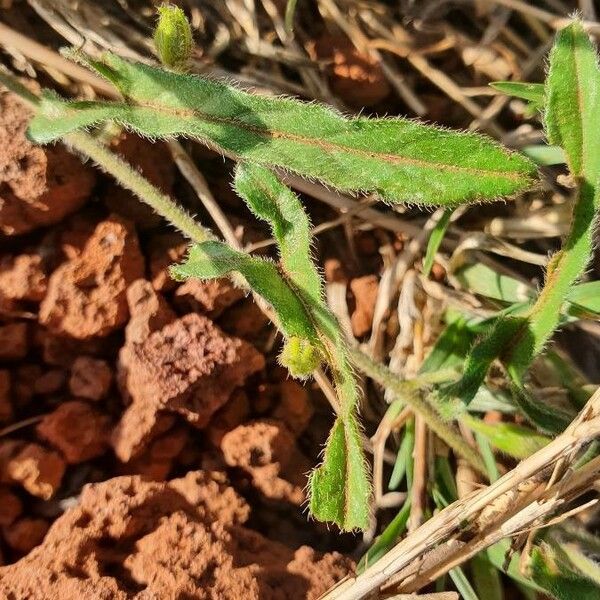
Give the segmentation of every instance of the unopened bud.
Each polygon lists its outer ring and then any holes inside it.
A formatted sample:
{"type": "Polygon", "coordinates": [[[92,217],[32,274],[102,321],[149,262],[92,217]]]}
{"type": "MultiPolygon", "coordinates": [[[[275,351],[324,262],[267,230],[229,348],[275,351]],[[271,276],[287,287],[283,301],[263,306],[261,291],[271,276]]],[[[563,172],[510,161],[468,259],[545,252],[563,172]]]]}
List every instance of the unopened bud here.
{"type": "Polygon", "coordinates": [[[290,337],[285,343],[280,356],[280,363],[287,368],[293,377],[302,378],[308,377],[314,370],[318,368],[321,362],[318,350],[308,340],[298,337],[290,337]]]}
{"type": "Polygon", "coordinates": [[[175,70],[185,70],[193,49],[193,39],[191,27],[183,10],[175,5],[165,4],[158,8],[159,17],[154,33],[154,42],[160,59],[163,65],[175,70]]]}

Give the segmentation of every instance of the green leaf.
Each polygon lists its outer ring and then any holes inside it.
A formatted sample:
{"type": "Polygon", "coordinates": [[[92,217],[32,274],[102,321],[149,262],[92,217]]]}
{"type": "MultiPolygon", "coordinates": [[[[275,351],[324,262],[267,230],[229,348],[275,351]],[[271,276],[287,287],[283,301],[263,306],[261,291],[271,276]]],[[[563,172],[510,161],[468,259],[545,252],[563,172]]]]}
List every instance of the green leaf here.
{"type": "Polygon", "coordinates": [[[491,564],[484,553],[480,553],[473,557],[471,564],[472,575],[475,588],[481,598],[487,600],[504,600],[503,586],[499,571],[491,564]]]}
{"type": "Polygon", "coordinates": [[[406,474],[409,479],[409,475],[412,469],[412,456],[415,438],[414,420],[410,420],[406,425],[404,429],[404,435],[400,444],[390,479],[388,485],[388,489],[393,490],[397,489],[406,474]]]}
{"type": "MultiPolygon", "coordinates": [[[[448,572],[452,580],[460,594],[463,600],[479,600],[479,599],[473,588],[467,578],[463,570],[459,567],[455,567],[448,572]]],[[[486,600],[491,596],[485,595],[486,600]]]]}
{"type": "Polygon", "coordinates": [[[528,392],[520,381],[515,381],[511,387],[513,394],[513,399],[523,415],[527,417],[529,421],[542,431],[551,434],[557,434],[562,432],[568,426],[575,414],[570,415],[535,400],[528,392]]]}
{"type": "Polygon", "coordinates": [[[530,560],[531,577],[533,581],[558,600],[597,600],[600,596],[600,586],[574,565],[565,553],[561,551],[557,545],[552,546],[542,542],[540,546],[536,546],[532,550],[530,560]]]}
{"type": "Polygon", "coordinates": [[[600,155],[598,148],[600,133],[598,126],[598,116],[600,112],[600,74],[596,50],[585,31],[581,22],[577,20],[558,32],[549,60],[550,65],[546,83],[547,107],[545,118],[547,132],[550,143],[561,147],[565,152],[571,174],[576,177],[584,176],[596,185],[600,171],[600,155]]]}
{"type": "Polygon", "coordinates": [[[526,458],[539,450],[545,446],[550,442],[549,438],[536,432],[532,429],[508,422],[506,423],[502,422],[489,424],[468,414],[463,416],[461,420],[470,428],[487,439],[491,445],[508,455],[520,460],[526,458]]]}
{"type": "Polygon", "coordinates": [[[504,569],[504,565],[507,554],[511,548],[511,541],[507,538],[489,547],[485,552],[489,561],[500,571],[507,574],[514,581],[538,592],[542,593],[545,591],[542,587],[523,575],[520,568],[520,555],[518,552],[512,553],[507,569],[504,569]]]}
{"type": "Polygon", "coordinates": [[[281,263],[286,276],[291,283],[316,302],[321,302],[323,298],[321,280],[312,258],[310,225],[308,217],[296,195],[286,186],[279,179],[273,172],[259,165],[244,163],[239,163],[236,169],[235,180],[235,189],[255,215],[270,224],[273,236],[277,240],[281,263]]]}
{"type": "Polygon", "coordinates": [[[488,440],[482,435],[476,432],[475,437],[476,441],[482,456],[490,483],[494,483],[500,476],[497,464],[488,440]]]}
{"type": "Polygon", "coordinates": [[[579,317],[598,318],[600,315],[600,281],[593,281],[575,285],[569,292],[567,298],[568,304],[566,310],[568,314],[579,317]]]}
{"type": "Polygon", "coordinates": [[[370,489],[365,461],[362,451],[361,440],[358,425],[353,417],[337,419],[331,431],[324,453],[323,463],[311,473],[309,478],[310,504],[311,513],[319,520],[336,522],[343,531],[351,531],[357,529],[366,529],[369,523],[369,505],[370,489]]]}
{"type": "MultiPolygon", "coordinates": [[[[600,204],[599,186],[600,182],[600,130],[598,119],[600,112],[600,72],[598,68],[596,50],[577,19],[558,33],[550,58],[550,63],[546,86],[546,101],[545,123],[550,143],[563,147],[571,173],[577,180],[578,184],[570,230],[561,250],[552,257],[547,269],[545,285],[526,317],[516,320],[510,316],[507,320],[520,324],[504,339],[500,334],[507,329],[493,329],[473,348],[465,373],[466,380],[454,387],[452,391],[474,393],[474,388],[483,381],[494,352],[501,358],[516,388],[522,388],[522,379],[531,362],[544,348],[561,321],[561,310],[573,287],[585,271],[593,250],[593,233],[600,204]]],[[[547,421],[545,430],[556,431],[562,418],[547,414],[525,394],[517,393],[515,398],[530,419],[537,424],[547,421]]]]}
{"type": "Polygon", "coordinates": [[[272,305],[280,321],[280,326],[288,337],[295,336],[319,343],[319,336],[303,304],[289,287],[275,264],[267,260],[251,257],[245,253],[234,250],[222,242],[210,241],[191,246],[186,262],[171,267],[171,273],[173,277],[180,280],[195,277],[201,279],[209,279],[221,277],[237,272],[242,274],[250,286],[255,291],[272,305]]]}
{"type": "Polygon", "coordinates": [[[432,230],[429,238],[425,256],[423,263],[423,275],[428,276],[434,263],[435,257],[447,230],[453,211],[452,209],[446,209],[440,219],[432,230]]]}
{"type": "Polygon", "coordinates": [[[531,289],[524,283],[510,276],[495,271],[484,263],[478,262],[479,263],[468,264],[458,269],[454,275],[464,288],[473,293],[510,303],[516,303],[530,300],[533,296],[531,289]]]}
{"type": "Polygon", "coordinates": [[[507,95],[517,97],[528,101],[535,105],[538,108],[543,108],[545,101],[545,91],[544,84],[508,81],[498,81],[488,84],[493,88],[507,95]]]}
{"type": "Polygon", "coordinates": [[[561,147],[548,145],[527,145],[520,150],[537,164],[543,166],[549,166],[561,164],[565,164],[566,160],[565,155],[561,147]]]}
{"type": "Polygon", "coordinates": [[[524,156],[508,151],[489,139],[477,134],[450,131],[400,118],[372,119],[361,117],[346,118],[324,105],[303,103],[287,98],[274,98],[250,94],[219,82],[192,75],[167,72],[144,64],[130,63],[107,52],[99,61],[88,60],[88,64],[115,85],[128,101],[122,102],[70,102],[46,101],[30,125],[29,136],[42,144],[54,140],[74,130],[108,120],[114,120],[146,136],[155,138],[182,135],[195,138],[241,159],[268,166],[285,168],[302,176],[316,179],[343,191],[377,193],[387,201],[451,206],[514,194],[531,186],[536,176],[536,167],[524,156]]]}

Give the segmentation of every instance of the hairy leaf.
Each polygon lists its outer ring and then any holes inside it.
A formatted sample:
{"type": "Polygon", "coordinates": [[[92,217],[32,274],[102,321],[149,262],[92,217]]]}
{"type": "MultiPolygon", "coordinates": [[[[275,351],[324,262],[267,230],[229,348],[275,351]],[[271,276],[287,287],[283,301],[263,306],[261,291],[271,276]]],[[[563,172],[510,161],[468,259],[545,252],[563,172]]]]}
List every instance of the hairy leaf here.
{"type": "Polygon", "coordinates": [[[490,87],[502,92],[507,95],[523,99],[529,101],[534,108],[538,109],[542,109],[545,103],[545,91],[544,84],[507,81],[498,81],[490,83],[490,87]]]}
{"type": "Polygon", "coordinates": [[[545,542],[539,546],[535,546],[532,550],[530,560],[530,567],[532,580],[541,587],[554,598],[558,600],[596,600],[600,595],[600,585],[588,577],[585,573],[581,571],[569,560],[567,555],[556,545],[551,546],[545,542]]]}
{"type": "Polygon", "coordinates": [[[37,142],[49,142],[71,131],[107,120],[115,120],[149,137],[190,136],[247,161],[287,169],[303,176],[313,178],[344,191],[378,193],[384,200],[432,205],[454,205],[509,195],[530,187],[536,176],[535,166],[524,156],[509,152],[488,138],[475,134],[450,131],[400,118],[372,119],[361,117],[347,118],[328,107],[314,103],[303,103],[287,98],[274,98],[246,93],[226,84],[197,76],[168,72],[144,64],[130,63],[108,52],[98,61],[89,60],[88,64],[114,84],[126,98],[125,102],[71,102],[47,101],[31,123],[29,133],[37,142]]]}
{"type": "Polygon", "coordinates": [[[224,243],[215,241],[210,241],[192,246],[185,262],[171,267],[171,275],[180,280],[195,277],[201,279],[209,279],[221,277],[237,272],[242,274],[250,286],[255,291],[272,305],[279,319],[281,328],[289,336],[296,336],[318,343],[319,337],[303,304],[287,284],[276,265],[269,261],[251,257],[245,253],[234,250],[224,243]]]}
{"type": "Polygon", "coordinates": [[[311,257],[311,237],[308,217],[296,195],[270,170],[259,165],[247,163],[239,163],[236,169],[235,182],[235,190],[244,200],[255,215],[270,224],[273,236],[277,240],[280,256],[281,266],[290,282],[305,294],[317,302],[322,302],[322,287],[320,277],[311,257]]]}
{"type": "Polygon", "coordinates": [[[311,259],[309,221],[298,199],[271,171],[259,165],[243,163],[237,166],[235,188],[256,216],[268,222],[278,245],[280,260],[279,264],[238,252],[219,242],[206,242],[192,247],[186,262],[171,269],[176,277],[214,278],[237,272],[243,276],[253,290],[271,304],[287,339],[280,359],[294,375],[305,377],[317,367],[321,359],[326,360],[333,378],[339,402],[338,417],[325,448],[323,462],[309,477],[310,510],[317,519],[334,521],[342,530],[365,529],[369,521],[370,484],[356,414],[358,388],[346,354],[342,333],[335,317],[324,302],[319,274],[311,259]]]}
{"type": "MultiPolygon", "coordinates": [[[[507,325],[494,328],[476,344],[470,355],[463,379],[452,391],[464,394],[466,402],[482,382],[492,361],[497,357],[501,358],[517,390],[523,390],[522,378],[535,356],[541,352],[560,323],[564,302],[587,267],[593,248],[593,234],[600,202],[600,79],[596,51],[579,21],[575,21],[558,33],[550,58],[550,65],[546,85],[546,104],[545,121],[550,143],[561,146],[564,150],[569,167],[578,184],[570,230],[561,250],[552,257],[547,269],[545,285],[525,318],[507,317],[507,325]]],[[[546,421],[551,415],[541,414],[526,395],[518,392],[514,398],[524,401],[519,405],[534,422],[546,421]]],[[[548,422],[546,428],[554,431],[563,417],[558,417],[550,428],[548,422]]]]}
{"type": "Polygon", "coordinates": [[[324,453],[323,463],[310,474],[309,487],[311,491],[310,506],[311,513],[319,520],[335,522],[344,530],[364,529],[369,521],[369,507],[370,487],[365,475],[366,469],[358,424],[353,416],[337,419],[331,431],[324,453]]]}
{"type": "Polygon", "coordinates": [[[578,177],[584,176],[590,181],[596,184],[600,170],[600,154],[597,149],[600,136],[598,125],[600,110],[600,78],[596,49],[585,32],[582,23],[576,20],[558,33],[549,60],[550,65],[546,85],[547,105],[545,121],[549,142],[562,147],[565,152],[568,165],[573,176],[578,177]]]}

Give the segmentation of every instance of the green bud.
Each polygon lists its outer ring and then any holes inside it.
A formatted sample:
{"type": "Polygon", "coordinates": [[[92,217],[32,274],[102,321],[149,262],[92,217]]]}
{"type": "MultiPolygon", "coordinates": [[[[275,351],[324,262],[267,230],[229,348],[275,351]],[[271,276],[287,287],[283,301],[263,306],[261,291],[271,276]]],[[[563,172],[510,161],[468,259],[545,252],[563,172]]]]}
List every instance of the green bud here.
{"type": "Polygon", "coordinates": [[[160,60],[165,66],[175,70],[185,70],[193,49],[193,39],[191,27],[182,9],[170,4],[164,4],[158,8],[159,17],[154,33],[154,41],[160,60]]]}
{"type": "Polygon", "coordinates": [[[309,376],[314,370],[318,368],[321,362],[318,350],[308,340],[298,337],[291,337],[286,340],[280,356],[280,363],[287,368],[292,376],[298,378],[304,378],[309,376]]]}

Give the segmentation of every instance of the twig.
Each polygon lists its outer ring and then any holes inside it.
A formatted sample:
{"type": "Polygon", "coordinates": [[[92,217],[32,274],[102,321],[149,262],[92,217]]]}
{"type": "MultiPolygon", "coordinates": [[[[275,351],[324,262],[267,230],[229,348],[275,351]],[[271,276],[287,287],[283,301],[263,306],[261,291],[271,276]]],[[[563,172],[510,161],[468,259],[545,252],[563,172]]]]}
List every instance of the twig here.
{"type": "MultiPolygon", "coordinates": [[[[575,472],[569,471],[566,477],[546,491],[537,483],[538,494],[530,493],[531,484],[567,453],[580,450],[586,443],[600,436],[600,389],[598,389],[579,414],[561,435],[491,485],[468,497],[455,502],[430,519],[411,535],[400,542],[387,554],[357,577],[346,579],[324,596],[323,600],[359,600],[386,583],[397,573],[439,545],[464,533],[465,524],[477,528],[478,520],[486,506],[493,510],[494,503],[506,494],[518,494],[520,486],[524,485],[526,490],[522,502],[513,502],[494,519],[492,531],[484,526],[489,525],[489,519],[483,522],[484,527],[474,543],[460,546],[457,554],[452,554],[440,568],[437,564],[426,576],[429,581],[468,559],[476,552],[541,520],[557,510],[563,503],[561,499],[572,500],[587,491],[591,483],[597,480],[600,466],[600,456],[575,472]]],[[[411,584],[409,589],[413,590],[417,586],[411,584]]]]}

